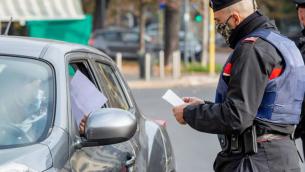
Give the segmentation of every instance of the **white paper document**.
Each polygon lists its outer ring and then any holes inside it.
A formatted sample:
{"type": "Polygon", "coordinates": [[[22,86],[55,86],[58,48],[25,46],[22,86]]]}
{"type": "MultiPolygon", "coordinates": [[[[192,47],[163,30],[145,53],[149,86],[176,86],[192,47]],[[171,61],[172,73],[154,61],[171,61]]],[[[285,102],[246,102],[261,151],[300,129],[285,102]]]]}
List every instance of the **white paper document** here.
{"type": "Polygon", "coordinates": [[[107,102],[107,99],[96,87],[86,76],[79,71],[77,71],[73,77],[70,83],[70,91],[71,99],[72,113],[74,116],[76,120],[78,125],[85,114],[88,114],[99,109],[100,108],[107,102]]]}
{"type": "Polygon", "coordinates": [[[178,106],[184,104],[184,101],[171,90],[169,89],[163,96],[162,98],[172,105],[174,106],[178,106]]]}

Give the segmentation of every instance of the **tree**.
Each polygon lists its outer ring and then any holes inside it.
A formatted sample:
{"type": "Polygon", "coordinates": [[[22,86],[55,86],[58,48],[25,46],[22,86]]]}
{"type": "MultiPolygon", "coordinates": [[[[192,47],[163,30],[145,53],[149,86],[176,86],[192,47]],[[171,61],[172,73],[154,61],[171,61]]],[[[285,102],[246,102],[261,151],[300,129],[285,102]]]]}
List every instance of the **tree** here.
{"type": "Polygon", "coordinates": [[[85,14],[91,14],[93,17],[93,30],[99,29],[104,27],[106,22],[106,13],[107,7],[110,1],[111,0],[82,0],[83,9],[85,14]]]}
{"type": "Polygon", "coordinates": [[[109,6],[109,16],[106,17],[109,21],[109,23],[111,23],[117,26],[122,26],[121,19],[121,14],[129,12],[132,12],[136,17],[137,15],[139,26],[139,44],[139,48],[141,53],[144,53],[145,49],[145,42],[144,38],[145,32],[146,19],[145,14],[149,6],[156,6],[156,1],[154,0],[111,0],[109,6]]]}
{"type": "Polygon", "coordinates": [[[260,7],[262,7],[267,14],[275,19],[279,19],[286,20],[295,17],[295,7],[294,3],[290,0],[267,0],[269,1],[263,0],[258,0],[258,3],[260,7]]]}
{"type": "Polygon", "coordinates": [[[291,27],[296,24],[297,24],[298,20],[295,5],[292,0],[257,0],[259,7],[262,11],[272,19],[274,19],[277,25],[282,32],[289,32],[289,27],[291,27]]]}
{"type": "Polygon", "coordinates": [[[103,28],[104,26],[105,28],[106,18],[106,13],[107,7],[109,3],[110,0],[95,0],[95,6],[93,21],[93,28],[94,30],[103,28]]]}
{"type": "Polygon", "coordinates": [[[170,60],[172,58],[173,52],[179,49],[179,40],[180,20],[180,8],[181,4],[180,0],[168,0],[166,5],[165,12],[165,18],[164,37],[164,42],[165,64],[169,66],[170,60]]]}
{"type": "Polygon", "coordinates": [[[83,10],[85,14],[93,14],[95,6],[95,0],[82,0],[82,4],[83,10]]]}
{"type": "Polygon", "coordinates": [[[138,11],[140,11],[139,18],[140,23],[139,27],[140,33],[139,33],[140,35],[139,36],[140,40],[139,44],[140,48],[139,46],[140,53],[144,53],[145,49],[145,38],[144,40],[145,32],[145,25],[146,21],[145,16],[145,8],[146,4],[145,0],[140,0],[140,4],[139,6],[140,10],[138,11]]]}

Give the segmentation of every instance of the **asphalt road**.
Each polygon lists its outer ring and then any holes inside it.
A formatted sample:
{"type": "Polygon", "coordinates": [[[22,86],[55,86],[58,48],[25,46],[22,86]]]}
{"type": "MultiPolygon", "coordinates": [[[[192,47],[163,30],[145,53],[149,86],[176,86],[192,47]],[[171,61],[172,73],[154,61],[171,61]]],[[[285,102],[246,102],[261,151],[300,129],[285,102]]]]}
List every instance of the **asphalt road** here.
{"type": "MultiPolygon", "coordinates": [[[[148,117],[154,119],[162,119],[167,121],[167,128],[170,136],[176,158],[177,172],[186,172],[190,171],[195,172],[207,172],[212,171],[212,165],[217,152],[221,149],[218,143],[217,137],[213,135],[202,133],[196,131],[187,126],[182,126],[177,123],[172,115],[171,110],[171,105],[166,102],[161,98],[167,89],[143,89],[139,90],[133,90],[134,95],[137,103],[144,114],[148,117]]],[[[207,87],[189,88],[172,88],[172,90],[182,97],[185,96],[191,96],[204,97],[208,100],[213,100],[213,95],[215,90],[213,85],[207,87]]]]}
{"type": "MultiPolygon", "coordinates": [[[[161,98],[167,89],[139,89],[133,91],[136,101],[143,113],[148,117],[152,119],[162,119],[167,121],[167,127],[176,158],[177,172],[213,172],[213,163],[217,153],[220,149],[216,134],[214,135],[198,132],[194,130],[187,126],[182,126],[177,123],[172,115],[171,110],[171,106],[161,98]]],[[[215,85],[206,85],[208,86],[194,87],[170,88],[175,92],[181,97],[186,96],[194,96],[202,98],[206,100],[214,100],[215,85]]],[[[299,140],[296,144],[300,145],[299,140]]],[[[305,166],[301,164],[302,168],[305,166]]]]}

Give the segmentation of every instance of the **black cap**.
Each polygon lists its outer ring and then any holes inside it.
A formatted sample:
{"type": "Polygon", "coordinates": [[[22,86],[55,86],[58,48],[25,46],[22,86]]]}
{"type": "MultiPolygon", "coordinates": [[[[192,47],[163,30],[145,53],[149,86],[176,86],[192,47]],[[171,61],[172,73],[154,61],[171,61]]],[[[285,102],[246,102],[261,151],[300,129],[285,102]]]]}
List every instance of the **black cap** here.
{"type": "Polygon", "coordinates": [[[241,0],[210,0],[210,5],[214,12],[222,9],[232,5],[238,2],[243,1],[241,0]]]}
{"type": "Polygon", "coordinates": [[[305,5],[305,0],[294,0],[294,3],[298,5],[305,5]]]}

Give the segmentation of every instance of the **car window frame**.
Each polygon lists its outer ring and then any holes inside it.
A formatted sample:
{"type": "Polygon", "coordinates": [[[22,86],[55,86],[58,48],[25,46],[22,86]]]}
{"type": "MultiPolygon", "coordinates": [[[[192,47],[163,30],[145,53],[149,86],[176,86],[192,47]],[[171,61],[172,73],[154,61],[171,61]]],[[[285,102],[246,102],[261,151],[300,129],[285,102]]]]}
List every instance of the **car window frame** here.
{"type": "Polygon", "coordinates": [[[6,54],[0,54],[0,57],[11,58],[19,58],[28,60],[32,60],[41,62],[46,64],[49,68],[51,72],[52,83],[51,86],[50,92],[52,88],[52,100],[49,102],[52,103],[50,108],[51,110],[50,117],[47,118],[47,120],[46,125],[44,130],[45,130],[39,138],[34,142],[24,144],[20,144],[10,145],[0,146],[0,150],[3,149],[16,148],[28,146],[33,145],[40,143],[45,140],[49,137],[54,126],[54,125],[56,114],[57,95],[57,82],[56,71],[54,66],[51,62],[41,58],[37,58],[29,56],[12,55],[6,54]]]}
{"type": "MultiPolygon", "coordinates": [[[[72,113],[71,99],[70,96],[69,75],[68,64],[75,62],[77,63],[82,62],[80,63],[85,62],[85,64],[84,64],[91,78],[94,80],[93,83],[99,90],[100,91],[104,92],[105,91],[100,89],[102,88],[100,87],[96,77],[95,76],[94,69],[93,69],[87,52],[69,52],[69,53],[65,55],[66,59],[65,64],[66,75],[67,93],[68,105],[67,110],[69,122],[69,133],[70,137],[72,137],[73,143],[77,142],[78,139],[75,139],[75,137],[80,138],[79,131],[78,127],[76,123],[76,120],[72,113]]],[[[109,106],[107,101],[104,106],[101,108],[106,108],[109,106]]]]}
{"type": "MultiPolygon", "coordinates": [[[[72,53],[71,53],[67,56],[73,56],[79,54],[83,54],[84,57],[67,57],[71,59],[69,59],[66,64],[67,65],[74,62],[75,63],[86,62],[85,66],[86,68],[89,72],[90,77],[94,80],[93,83],[98,89],[100,91],[104,94],[105,90],[103,89],[98,81],[97,77],[95,76],[97,75],[94,70],[93,66],[90,61],[90,58],[88,57],[88,53],[80,52],[74,52],[72,53]]],[[[109,107],[108,102],[106,102],[104,106],[109,107]]],[[[69,76],[69,75],[67,72],[67,80],[69,76]]],[[[89,78],[88,78],[89,80],[91,79],[89,78]]],[[[68,70],[67,68],[66,70],[68,70]]],[[[70,95],[70,92],[69,93],[70,95]]]]}
{"type": "MultiPolygon", "coordinates": [[[[131,102],[130,104],[129,99],[122,85],[121,81],[117,75],[117,71],[110,65],[106,63],[104,63],[100,61],[95,61],[95,64],[98,71],[97,70],[98,74],[100,72],[99,65],[103,65],[109,67],[112,71],[116,80],[117,80],[118,86],[117,84],[118,89],[120,89],[123,95],[123,97],[125,100],[128,106],[128,108],[127,109],[123,109],[123,110],[127,110],[129,111],[132,107],[131,102]]],[[[100,82],[102,81],[101,76],[98,75],[99,78],[101,79],[100,82]]],[[[112,95],[107,95],[110,96],[112,95]]],[[[111,107],[111,104],[110,105],[111,107]]]]}

